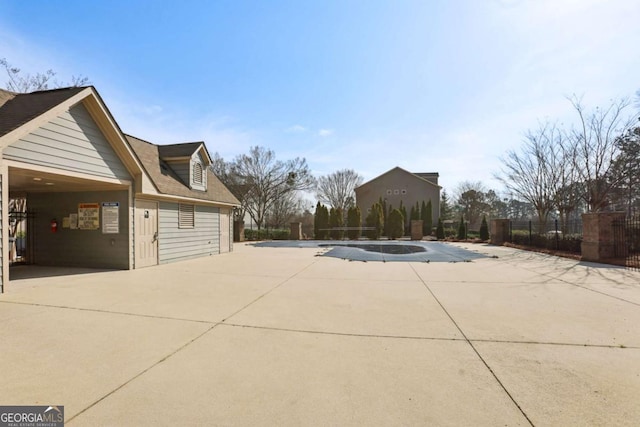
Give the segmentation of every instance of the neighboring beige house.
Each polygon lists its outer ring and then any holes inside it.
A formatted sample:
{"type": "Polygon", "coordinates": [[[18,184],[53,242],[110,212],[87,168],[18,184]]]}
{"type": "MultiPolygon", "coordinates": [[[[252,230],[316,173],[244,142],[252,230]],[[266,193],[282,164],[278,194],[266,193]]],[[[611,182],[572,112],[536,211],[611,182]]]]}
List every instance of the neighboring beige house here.
{"type": "MultiPolygon", "coordinates": [[[[381,200],[386,201],[387,207],[399,208],[401,202],[406,209],[408,217],[412,208],[417,202],[420,206],[424,200],[425,204],[431,199],[433,224],[437,224],[439,216],[440,187],[438,183],[439,173],[411,173],[399,167],[395,167],[383,174],[363,184],[355,189],[356,195],[356,203],[361,211],[363,224],[367,215],[373,204],[381,200]]],[[[406,218],[406,223],[409,224],[409,218],[406,218]]]]}
{"type": "Polygon", "coordinates": [[[10,222],[9,203],[10,198],[26,198],[27,214],[27,262],[37,265],[131,269],[232,251],[232,209],[240,203],[210,170],[211,159],[203,142],[168,145],[156,145],[122,133],[119,127],[94,87],[75,87],[21,94],[0,90],[0,293],[9,281],[10,222]]]}

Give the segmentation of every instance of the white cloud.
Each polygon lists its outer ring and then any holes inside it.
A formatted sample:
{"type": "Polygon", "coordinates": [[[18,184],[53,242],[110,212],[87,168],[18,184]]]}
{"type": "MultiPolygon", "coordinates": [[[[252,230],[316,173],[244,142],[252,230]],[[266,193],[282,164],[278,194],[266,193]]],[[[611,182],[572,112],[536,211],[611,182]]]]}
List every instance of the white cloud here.
{"type": "Polygon", "coordinates": [[[286,130],[283,130],[287,133],[303,133],[307,131],[307,128],[301,125],[297,124],[284,129],[286,130]]]}
{"type": "Polygon", "coordinates": [[[323,137],[327,137],[333,134],[335,130],[331,129],[320,129],[318,132],[318,136],[323,137]]]}

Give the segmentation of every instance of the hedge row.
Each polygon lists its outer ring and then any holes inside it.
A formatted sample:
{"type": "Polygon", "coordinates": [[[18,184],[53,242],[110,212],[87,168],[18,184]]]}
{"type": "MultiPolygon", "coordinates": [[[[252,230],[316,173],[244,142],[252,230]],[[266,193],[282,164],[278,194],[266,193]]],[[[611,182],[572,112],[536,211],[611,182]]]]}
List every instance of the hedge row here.
{"type": "Polygon", "coordinates": [[[245,240],[253,241],[260,240],[286,240],[290,239],[290,230],[284,229],[263,229],[259,230],[245,229],[244,232],[245,236],[245,240]]]}
{"type": "Polygon", "coordinates": [[[581,253],[582,236],[563,236],[558,238],[554,235],[550,235],[532,234],[530,239],[529,233],[525,231],[513,231],[511,241],[513,244],[536,247],[544,249],[565,251],[575,253],[581,253]]]}

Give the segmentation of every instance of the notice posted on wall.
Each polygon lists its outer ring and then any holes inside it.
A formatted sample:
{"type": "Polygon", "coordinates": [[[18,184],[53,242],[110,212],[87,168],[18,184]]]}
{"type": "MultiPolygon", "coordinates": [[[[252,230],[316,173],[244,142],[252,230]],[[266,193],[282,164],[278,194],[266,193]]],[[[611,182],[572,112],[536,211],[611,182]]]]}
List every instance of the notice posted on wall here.
{"type": "Polygon", "coordinates": [[[119,202],[102,202],[102,234],[115,234],[119,233],[119,202]]]}
{"type": "Polygon", "coordinates": [[[99,203],[80,203],[78,206],[78,229],[85,230],[95,230],[99,229],[99,203]]]}
{"type": "Polygon", "coordinates": [[[78,213],[71,213],[69,216],[69,228],[72,229],[78,229],[78,213]]]}

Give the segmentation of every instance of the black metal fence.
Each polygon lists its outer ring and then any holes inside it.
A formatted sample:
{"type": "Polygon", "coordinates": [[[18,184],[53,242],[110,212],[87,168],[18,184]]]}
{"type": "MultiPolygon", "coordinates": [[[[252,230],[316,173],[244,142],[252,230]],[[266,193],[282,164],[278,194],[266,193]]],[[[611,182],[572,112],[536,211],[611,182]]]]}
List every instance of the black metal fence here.
{"type": "Polygon", "coordinates": [[[582,220],[561,221],[557,220],[550,220],[543,224],[536,221],[510,221],[510,239],[511,243],[544,249],[555,250],[579,254],[581,253],[582,231],[582,220]]]}
{"type": "Polygon", "coordinates": [[[640,270],[640,215],[633,215],[622,219],[613,221],[612,226],[614,245],[614,255],[616,260],[620,260],[622,264],[629,268],[636,270],[640,270]]]}

